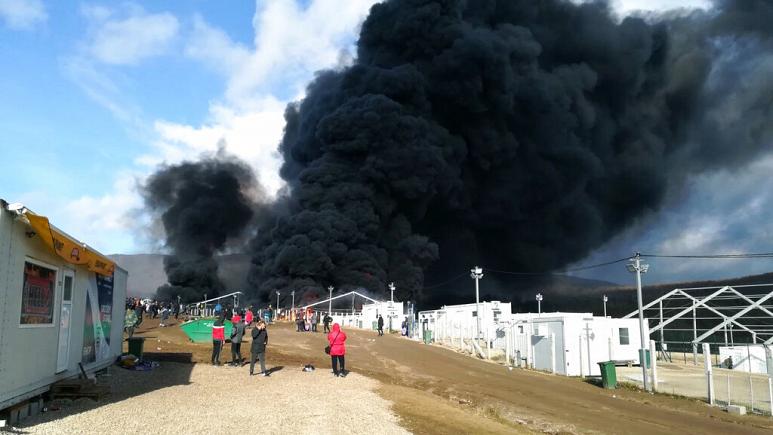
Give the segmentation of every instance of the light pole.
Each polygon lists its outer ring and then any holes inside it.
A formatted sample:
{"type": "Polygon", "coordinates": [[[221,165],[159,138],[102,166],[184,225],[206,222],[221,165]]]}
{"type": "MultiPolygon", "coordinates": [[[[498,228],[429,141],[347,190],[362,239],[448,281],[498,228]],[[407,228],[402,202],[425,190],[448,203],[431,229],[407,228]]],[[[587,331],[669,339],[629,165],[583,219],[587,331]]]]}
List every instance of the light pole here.
{"type": "Polygon", "coordinates": [[[471,278],[475,280],[476,298],[476,340],[480,339],[480,331],[481,327],[480,316],[479,288],[479,281],[483,276],[483,269],[477,266],[475,266],[471,271],[471,278]]]}
{"type": "Polygon", "coordinates": [[[391,282],[388,286],[389,290],[390,288],[391,295],[390,300],[393,305],[394,299],[394,292],[396,288],[393,282],[391,282]]]}
{"type": "Polygon", "coordinates": [[[607,305],[608,299],[607,295],[603,295],[604,316],[606,319],[607,315],[607,305]]]}
{"type": "Polygon", "coordinates": [[[647,342],[644,327],[643,305],[642,296],[641,274],[648,272],[649,265],[641,262],[641,255],[637,252],[633,258],[630,259],[631,263],[627,264],[626,267],[629,272],[636,274],[637,290],[637,298],[639,314],[640,337],[641,341],[640,356],[640,364],[642,368],[643,380],[643,384],[645,391],[649,391],[649,386],[647,374],[646,354],[647,342]]]}
{"type": "Polygon", "coordinates": [[[291,303],[291,310],[294,311],[294,300],[295,290],[291,291],[292,302],[291,303]]]}
{"type": "Polygon", "coordinates": [[[332,310],[332,293],[334,289],[333,285],[328,287],[329,293],[329,305],[328,314],[329,316],[332,310]]]}
{"type": "Polygon", "coordinates": [[[541,301],[543,300],[543,296],[540,292],[536,295],[536,299],[538,303],[538,316],[541,317],[541,301]]]}
{"type": "Polygon", "coordinates": [[[276,307],[276,312],[275,317],[278,321],[279,315],[279,297],[281,293],[278,291],[276,291],[277,300],[276,307]]]}

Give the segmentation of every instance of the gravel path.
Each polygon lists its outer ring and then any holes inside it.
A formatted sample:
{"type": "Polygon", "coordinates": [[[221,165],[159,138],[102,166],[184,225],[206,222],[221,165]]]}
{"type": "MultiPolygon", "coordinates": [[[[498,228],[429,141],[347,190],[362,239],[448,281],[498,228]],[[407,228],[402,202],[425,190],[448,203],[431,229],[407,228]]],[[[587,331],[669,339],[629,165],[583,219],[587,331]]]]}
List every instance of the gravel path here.
{"type": "Polygon", "coordinates": [[[82,399],[63,405],[60,410],[51,411],[24,422],[22,429],[25,433],[44,434],[104,433],[109,434],[144,433],[221,433],[238,432],[325,434],[357,433],[404,434],[409,433],[398,425],[398,419],[390,410],[390,403],[376,395],[377,381],[351,372],[346,378],[334,378],[328,368],[319,368],[313,372],[303,372],[300,367],[283,367],[268,377],[248,376],[248,368],[214,367],[204,364],[181,364],[165,362],[151,372],[137,372],[111,367],[109,381],[114,387],[108,403],[82,399]]]}

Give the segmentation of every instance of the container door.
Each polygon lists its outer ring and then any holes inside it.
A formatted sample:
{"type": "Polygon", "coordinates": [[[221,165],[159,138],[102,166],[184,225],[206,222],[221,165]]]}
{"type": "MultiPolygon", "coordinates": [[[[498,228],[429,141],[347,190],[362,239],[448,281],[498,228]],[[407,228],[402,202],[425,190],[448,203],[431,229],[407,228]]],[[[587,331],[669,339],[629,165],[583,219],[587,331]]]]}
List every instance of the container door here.
{"type": "Polygon", "coordinates": [[[74,280],[74,271],[65,269],[63,276],[63,286],[60,319],[59,339],[57,365],[57,373],[67,370],[69,358],[72,308],[72,295],[74,280]]]}

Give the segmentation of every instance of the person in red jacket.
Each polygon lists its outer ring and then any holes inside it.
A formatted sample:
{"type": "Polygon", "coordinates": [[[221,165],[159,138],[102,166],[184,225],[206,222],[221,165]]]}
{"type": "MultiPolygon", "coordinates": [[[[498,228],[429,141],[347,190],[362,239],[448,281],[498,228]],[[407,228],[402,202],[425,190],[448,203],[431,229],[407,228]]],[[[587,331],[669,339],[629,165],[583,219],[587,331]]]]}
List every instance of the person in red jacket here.
{"type": "Polygon", "coordinates": [[[245,328],[250,326],[252,323],[254,319],[254,315],[253,313],[252,306],[250,306],[247,310],[244,317],[245,328]]]}
{"type": "Polygon", "coordinates": [[[222,317],[217,317],[213,324],[212,336],[213,340],[212,365],[220,365],[220,355],[223,345],[225,338],[224,330],[225,332],[224,322],[222,317]]]}
{"type": "Polygon", "coordinates": [[[345,342],[347,338],[346,334],[341,329],[339,323],[334,323],[332,330],[328,335],[328,339],[330,347],[330,352],[334,376],[345,377],[347,373],[345,369],[345,342]],[[340,372],[338,368],[340,362],[340,372]]]}

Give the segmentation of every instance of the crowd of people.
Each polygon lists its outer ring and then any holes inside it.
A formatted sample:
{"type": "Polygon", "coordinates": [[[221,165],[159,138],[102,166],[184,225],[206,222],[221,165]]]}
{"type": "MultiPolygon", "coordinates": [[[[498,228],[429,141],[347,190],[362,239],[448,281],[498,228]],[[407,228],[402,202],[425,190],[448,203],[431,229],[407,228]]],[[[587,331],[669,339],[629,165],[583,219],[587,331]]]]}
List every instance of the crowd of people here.
{"type": "MultiPolygon", "coordinates": [[[[246,333],[252,337],[250,349],[249,375],[269,376],[271,372],[266,369],[266,351],[268,344],[268,336],[267,325],[275,321],[275,312],[270,306],[255,312],[253,305],[243,310],[218,304],[214,307],[215,318],[212,329],[213,346],[211,360],[212,365],[220,366],[222,353],[226,342],[226,321],[230,321],[232,326],[228,341],[230,341],[231,360],[227,365],[235,367],[241,367],[247,364],[242,355],[241,346],[246,333]],[[260,367],[260,371],[255,373],[256,361],[260,367]]],[[[287,312],[284,317],[288,319],[295,318],[297,332],[317,332],[319,323],[323,323],[323,332],[327,334],[328,345],[324,351],[330,355],[333,375],[344,378],[348,373],[345,368],[346,341],[347,336],[338,323],[332,324],[333,320],[329,313],[309,310],[299,310],[295,312],[287,312]]],[[[135,329],[142,324],[144,318],[160,318],[159,327],[165,327],[171,315],[177,320],[181,314],[190,314],[185,305],[146,299],[128,298],[126,302],[126,317],[124,327],[130,338],[135,329]]],[[[378,323],[379,335],[383,335],[383,319],[379,316],[378,323]]]]}

